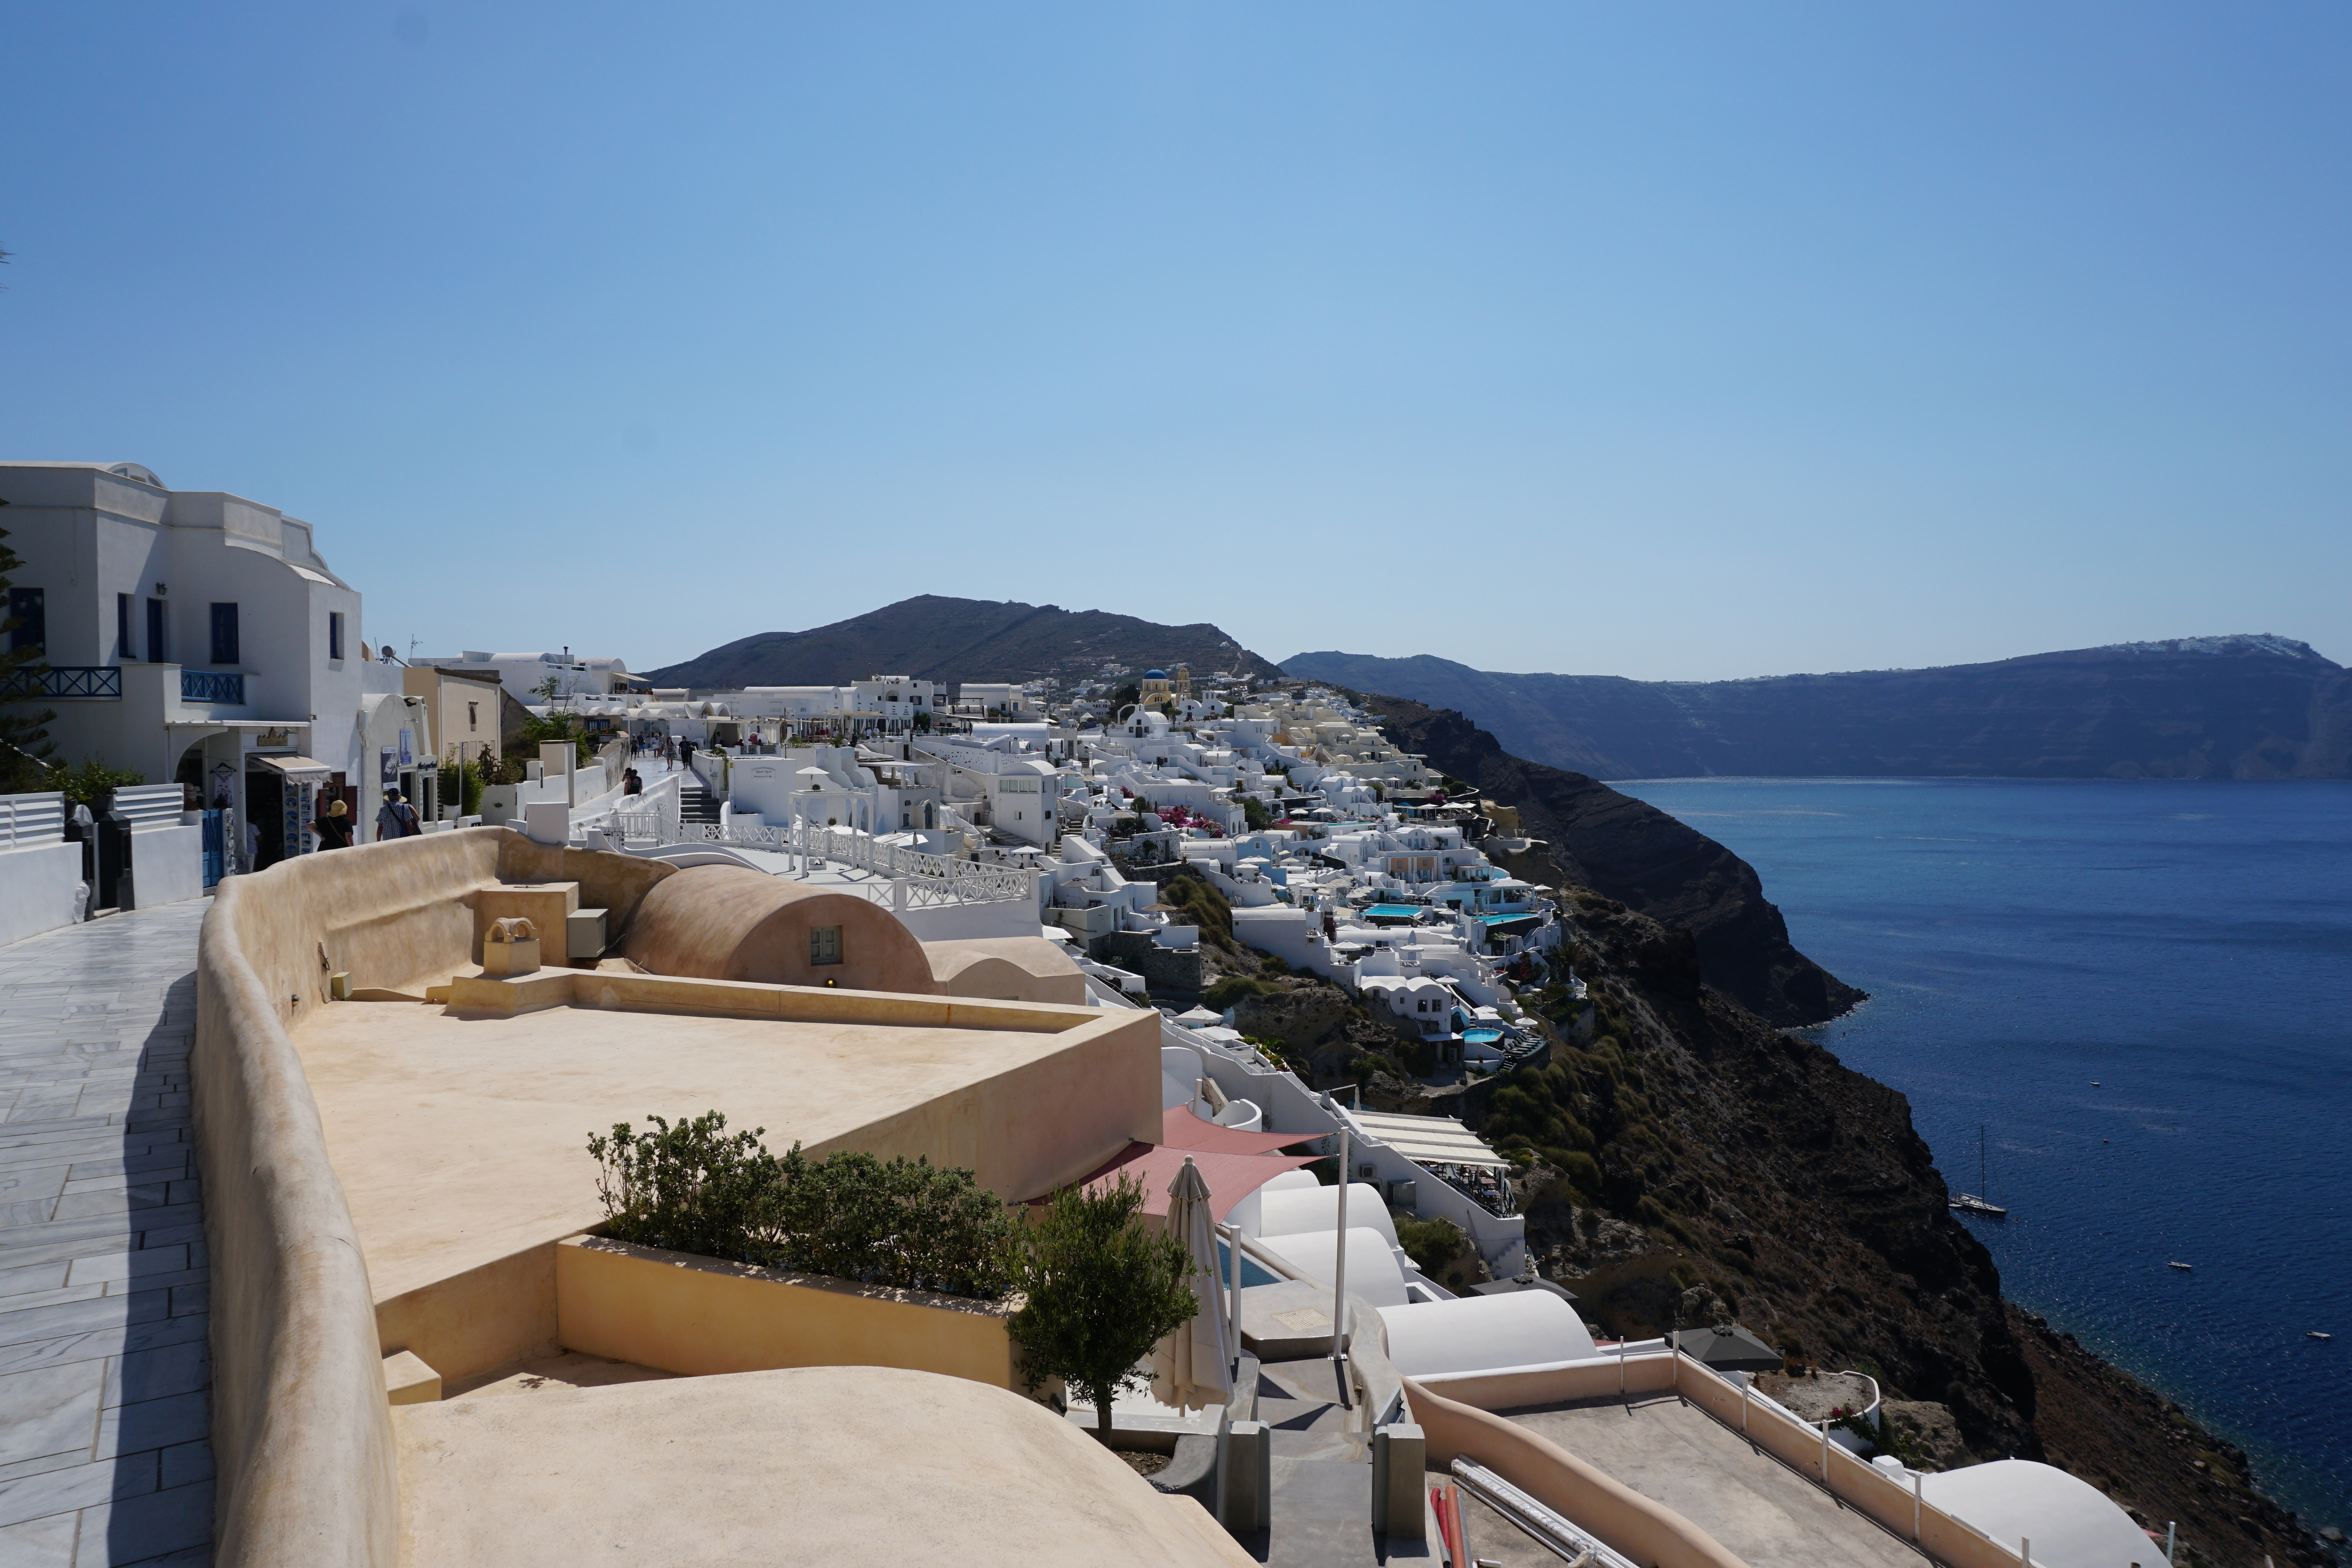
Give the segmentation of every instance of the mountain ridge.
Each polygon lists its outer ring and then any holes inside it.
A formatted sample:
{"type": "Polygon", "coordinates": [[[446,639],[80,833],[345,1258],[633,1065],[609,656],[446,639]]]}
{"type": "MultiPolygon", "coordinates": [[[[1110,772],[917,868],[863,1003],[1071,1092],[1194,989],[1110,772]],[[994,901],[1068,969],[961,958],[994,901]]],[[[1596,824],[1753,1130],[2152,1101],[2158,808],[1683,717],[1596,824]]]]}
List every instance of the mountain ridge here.
{"type": "Polygon", "coordinates": [[[1294,654],[1284,673],[1461,710],[1520,757],[1601,779],[1738,776],[2352,779],[2352,674],[2302,642],[2266,632],[2043,652],[1976,664],[1755,677],[1717,682],[1640,682],[1622,677],[1483,671],[1428,654],[1398,660],[1329,651],[1294,654]]]}
{"type": "Polygon", "coordinates": [[[1135,669],[1186,662],[1198,675],[1222,670],[1265,678],[1279,675],[1276,667],[1210,622],[1169,626],[1112,612],[926,594],[915,596],[846,620],[803,631],[757,632],[645,674],[654,685],[705,692],[763,685],[840,685],[877,674],[897,674],[929,680],[999,682],[1080,679],[1109,663],[1135,669]]]}

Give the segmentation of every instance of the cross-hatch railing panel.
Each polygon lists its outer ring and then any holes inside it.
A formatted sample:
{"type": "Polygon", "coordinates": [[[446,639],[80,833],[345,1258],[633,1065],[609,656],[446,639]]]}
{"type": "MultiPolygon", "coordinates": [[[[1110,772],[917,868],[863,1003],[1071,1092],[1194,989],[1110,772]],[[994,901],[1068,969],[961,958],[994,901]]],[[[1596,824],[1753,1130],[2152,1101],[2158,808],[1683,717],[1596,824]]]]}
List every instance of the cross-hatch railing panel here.
{"type": "Polygon", "coordinates": [[[243,705],[245,701],[245,678],[244,674],[183,669],[181,673],[181,698],[184,702],[208,704],[243,705]]]}
{"type": "Polygon", "coordinates": [[[121,669],[117,666],[75,666],[51,665],[16,673],[0,688],[0,701],[53,698],[121,699],[121,669]]]}

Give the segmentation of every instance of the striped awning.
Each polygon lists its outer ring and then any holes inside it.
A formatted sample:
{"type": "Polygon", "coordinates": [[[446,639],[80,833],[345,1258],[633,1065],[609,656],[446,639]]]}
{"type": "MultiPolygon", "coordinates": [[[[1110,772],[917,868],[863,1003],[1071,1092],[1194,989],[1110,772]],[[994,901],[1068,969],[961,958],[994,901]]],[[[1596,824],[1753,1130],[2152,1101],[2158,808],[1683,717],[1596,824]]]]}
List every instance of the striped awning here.
{"type": "Polygon", "coordinates": [[[1416,1163],[1425,1166],[1442,1165],[1497,1169],[1511,1169],[1511,1164],[1465,1128],[1460,1121],[1448,1117],[1412,1115],[1344,1109],[1342,1113],[1361,1130],[1416,1163]]]}

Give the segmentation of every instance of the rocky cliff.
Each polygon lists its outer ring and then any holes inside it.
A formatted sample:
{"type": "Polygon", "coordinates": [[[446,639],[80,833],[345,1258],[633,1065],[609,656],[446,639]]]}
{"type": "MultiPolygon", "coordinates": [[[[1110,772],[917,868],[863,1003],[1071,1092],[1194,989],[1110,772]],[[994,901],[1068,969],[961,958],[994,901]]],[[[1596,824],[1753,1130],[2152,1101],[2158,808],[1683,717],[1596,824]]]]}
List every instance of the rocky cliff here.
{"type": "Polygon", "coordinates": [[[1824,1021],[1862,1000],[1864,993],[1838,980],[1792,946],[1780,911],[1764,897],[1758,873],[1736,854],[1665,813],[1588,777],[1515,757],[1458,711],[1433,709],[1410,700],[1384,695],[1369,698],[1394,743],[1501,804],[1517,809],[1521,831],[1547,842],[1549,855],[1570,883],[1593,889],[1696,938],[1697,960],[1704,978],[1769,1023],[1788,1027],[1824,1021]]]}
{"type": "Polygon", "coordinates": [[[1462,710],[1522,756],[1602,779],[1748,776],[2289,779],[2352,777],[2352,674],[2294,640],[2265,635],[2185,639],[2045,653],[1981,664],[1701,683],[1646,683],[1612,677],[1485,672],[1432,656],[1396,660],[1334,653],[1302,653],[1285,663],[1286,673],[1462,710]]]}
{"type": "Polygon", "coordinates": [[[2185,1565],[2327,1563],[2325,1546],[2257,1490],[2243,1453],[2190,1420],[2178,1406],[2003,1301],[1993,1260],[1947,1208],[1948,1193],[1901,1094],[1845,1067],[1827,1050],[1768,1026],[1703,980],[1693,938],[1593,893],[1570,900],[1574,964],[1592,994],[1589,1009],[1556,988],[1522,994],[1547,1015],[1557,1039],[1549,1061],[1423,1106],[1418,1085],[1375,1080],[1373,1099],[1401,1108],[1460,1109],[1491,1144],[1528,1158],[1521,1190],[1529,1241],[1546,1272],[1577,1292],[1585,1317],[1627,1334],[1735,1320],[1802,1364],[1868,1372],[1899,1409],[1909,1458],[1937,1468],[2014,1455],[2056,1464],[2093,1482],[2157,1531],[2179,1521],[2185,1565]]]}

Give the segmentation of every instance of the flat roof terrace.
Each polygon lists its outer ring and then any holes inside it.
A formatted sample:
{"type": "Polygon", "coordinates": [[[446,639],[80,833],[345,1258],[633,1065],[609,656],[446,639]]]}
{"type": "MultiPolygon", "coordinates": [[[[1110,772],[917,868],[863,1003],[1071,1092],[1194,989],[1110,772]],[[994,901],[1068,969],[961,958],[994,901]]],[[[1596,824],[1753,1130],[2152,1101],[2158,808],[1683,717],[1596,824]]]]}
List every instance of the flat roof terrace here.
{"type": "MultiPolygon", "coordinates": [[[[1754,1568],[1924,1568],[1926,1556],[1696,1408],[1673,1395],[1637,1394],[1630,1401],[1588,1400],[1497,1412],[1562,1448],[1629,1488],[1663,1503],[1705,1531],[1754,1568]]],[[[1471,1497],[1465,1488],[1463,1500],[1474,1554],[1510,1568],[1559,1568],[1559,1559],[1471,1497]]]]}
{"type": "MultiPolygon", "coordinates": [[[[676,1120],[718,1108],[734,1129],[766,1128],[762,1142],[779,1154],[798,1141],[812,1155],[844,1147],[973,1168],[980,1182],[1008,1201],[1029,1198],[1084,1176],[1134,1141],[1160,1136],[1156,1014],[585,971],[543,970],[514,981],[459,980],[456,1004],[339,1003],[314,1010],[291,1033],[320,1117],[328,1155],[343,1187],[389,1350],[423,1332],[399,1323],[397,1303],[552,1245],[603,1220],[588,1135],[656,1113],[676,1120]],[[501,991],[531,1010],[496,1011],[501,991]]],[[[444,1342],[425,1357],[446,1377],[462,1378],[512,1358],[444,1342]]],[[[537,1285],[484,1279],[479,1288],[503,1293],[537,1285]]]]}

